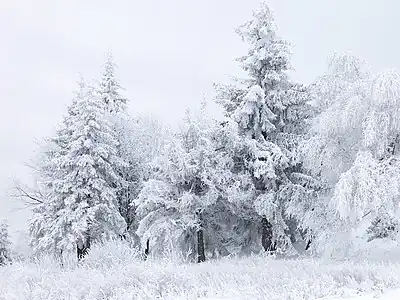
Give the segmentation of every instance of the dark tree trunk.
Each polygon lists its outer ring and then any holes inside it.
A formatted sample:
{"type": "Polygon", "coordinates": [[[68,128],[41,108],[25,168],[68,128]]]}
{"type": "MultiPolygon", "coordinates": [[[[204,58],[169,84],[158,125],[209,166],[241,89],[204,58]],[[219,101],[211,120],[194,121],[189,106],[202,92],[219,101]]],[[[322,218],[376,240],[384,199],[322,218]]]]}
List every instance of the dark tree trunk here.
{"type": "Polygon", "coordinates": [[[146,242],[146,247],[144,253],[144,260],[146,260],[148,256],[149,252],[149,238],[146,242]]]}
{"type": "Polygon", "coordinates": [[[202,228],[199,228],[197,232],[197,245],[198,259],[198,263],[205,262],[206,259],[205,258],[204,239],[204,235],[203,230],[202,228]]]}
{"type": "Polygon", "coordinates": [[[306,252],[310,247],[312,242],[311,238],[310,238],[307,243],[307,244],[305,248],[306,252]]]}
{"type": "Polygon", "coordinates": [[[60,264],[61,268],[64,267],[63,258],[63,250],[60,250],[60,264]]]}
{"type": "Polygon", "coordinates": [[[77,245],[77,255],[78,261],[80,261],[87,255],[90,248],[90,238],[88,237],[81,246],[77,245]]]}
{"type": "Polygon", "coordinates": [[[202,225],[203,225],[202,222],[201,212],[200,210],[196,212],[196,214],[197,218],[200,225],[197,231],[197,261],[198,263],[205,262],[206,258],[205,258],[204,239],[204,233],[202,225]]]}
{"type": "Polygon", "coordinates": [[[263,217],[261,221],[262,229],[262,245],[265,251],[272,252],[276,251],[276,244],[272,242],[273,238],[272,224],[264,217],[263,217]]]}

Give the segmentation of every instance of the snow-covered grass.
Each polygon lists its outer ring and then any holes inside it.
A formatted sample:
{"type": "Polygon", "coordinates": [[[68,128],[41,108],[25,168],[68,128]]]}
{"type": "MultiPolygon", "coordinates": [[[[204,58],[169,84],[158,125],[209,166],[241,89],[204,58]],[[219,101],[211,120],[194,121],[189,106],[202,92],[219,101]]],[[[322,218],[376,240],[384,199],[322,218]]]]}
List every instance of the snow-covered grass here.
{"type": "Polygon", "coordinates": [[[321,299],[322,300],[371,300],[396,300],[400,299],[400,289],[395,289],[397,290],[391,290],[379,295],[375,294],[366,294],[350,297],[342,298],[340,299],[336,297],[333,297],[321,299]]]}
{"type": "Polygon", "coordinates": [[[269,257],[258,256],[243,258],[230,258],[198,264],[192,264],[152,259],[143,262],[138,253],[122,244],[96,246],[85,262],[78,267],[72,258],[64,260],[64,267],[60,268],[59,261],[47,258],[34,262],[23,262],[0,268],[0,299],[140,299],[269,299],[309,299],[346,297],[364,293],[373,295],[389,289],[400,287],[400,264],[391,262],[346,262],[324,261],[308,258],[293,260],[274,259],[269,257]]]}

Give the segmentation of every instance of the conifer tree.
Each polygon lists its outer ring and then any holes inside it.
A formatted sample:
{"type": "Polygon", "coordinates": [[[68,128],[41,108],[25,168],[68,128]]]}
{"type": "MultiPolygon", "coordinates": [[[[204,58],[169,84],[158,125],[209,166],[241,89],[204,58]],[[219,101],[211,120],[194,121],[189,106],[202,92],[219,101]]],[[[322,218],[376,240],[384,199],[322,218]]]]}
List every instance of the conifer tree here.
{"type": "Polygon", "coordinates": [[[259,218],[262,235],[261,239],[263,248],[268,251],[281,250],[289,250],[295,237],[300,238],[295,226],[289,229],[292,206],[303,197],[311,197],[312,192],[307,186],[311,178],[303,173],[297,155],[297,146],[307,126],[306,120],[311,112],[307,103],[308,99],[308,93],[306,88],[300,84],[294,83],[289,79],[288,72],[291,68],[289,44],[277,35],[272,13],[264,2],[260,9],[254,12],[252,20],[246,23],[237,30],[239,34],[249,47],[248,53],[239,59],[242,69],[249,75],[241,80],[237,80],[236,85],[217,86],[217,102],[221,103],[225,109],[226,115],[237,122],[242,145],[241,150],[241,172],[250,174],[252,181],[252,196],[242,197],[238,204],[239,206],[255,208],[249,211],[248,218],[255,219],[259,218]]]}
{"type": "Polygon", "coordinates": [[[182,254],[190,253],[196,257],[198,262],[205,262],[204,233],[204,215],[209,207],[215,203],[218,197],[218,193],[210,179],[213,171],[213,149],[208,137],[209,123],[203,118],[204,114],[200,114],[200,118],[194,118],[188,114],[183,127],[177,139],[167,146],[164,152],[155,162],[153,176],[145,184],[137,200],[138,212],[140,219],[138,232],[142,239],[143,247],[146,242],[150,247],[149,252],[154,255],[169,251],[182,254]]]}
{"type": "Polygon", "coordinates": [[[55,180],[63,178],[64,174],[57,165],[57,159],[67,154],[70,140],[73,133],[72,129],[73,123],[73,117],[77,115],[77,102],[82,100],[85,96],[86,90],[86,84],[82,75],[77,82],[77,88],[74,92],[73,100],[71,105],[67,107],[67,114],[63,119],[56,132],[55,136],[45,139],[43,148],[39,156],[35,162],[35,175],[37,186],[37,193],[41,197],[37,199],[36,204],[33,208],[33,216],[30,221],[29,228],[31,240],[30,242],[34,252],[40,253],[44,250],[49,250],[58,254],[62,253],[63,249],[57,246],[56,237],[51,235],[51,220],[60,208],[60,201],[53,202],[50,200],[52,196],[55,180]]]}
{"type": "Polygon", "coordinates": [[[117,190],[118,208],[127,225],[127,229],[122,236],[126,239],[131,237],[135,239],[134,232],[136,228],[135,217],[135,207],[130,204],[137,196],[141,186],[140,173],[139,166],[135,163],[129,150],[129,145],[123,144],[132,141],[128,135],[133,131],[134,122],[129,116],[127,107],[128,99],[121,95],[121,86],[116,77],[116,65],[110,51],[106,55],[106,60],[103,66],[103,72],[98,87],[97,92],[102,100],[107,114],[109,114],[112,127],[116,134],[116,138],[118,142],[117,154],[124,164],[114,170],[119,174],[121,180],[116,185],[117,190]]]}
{"type": "Polygon", "coordinates": [[[62,146],[49,160],[47,167],[56,171],[47,179],[52,182],[43,182],[49,189],[45,202],[35,208],[34,215],[31,225],[31,232],[36,239],[36,250],[45,249],[50,249],[58,253],[64,250],[71,250],[76,246],[78,258],[82,258],[90,247],[90,243],[115,237],[123,233],[127,224],[119,214],[116,193],[116,185],[120,181],[119,174],[115,172],[115,166],[120,166],[124,164],[119,158],[116,151],[118,144],[111,126],[105,114],[104,104],[98,97],[91,86],[82,87],[82,92],[69,109],[69,113],[63,123],[63,127],[59,132],[57,140],[64,134],[62,146]]]}
{"type": "Polygon", "coordinates": [[[111,52],[106,53],[106,60],[103,67],[103,71],[99,85],[98,92],[100,95],[100,97],[104,103],[107,110],[111,113],[117,114],[120,113],[126,113],[128,100],[120,93],[121,86],[119,82],[116,78],[115,71],[117,67],[112,56],[111,52]]]}

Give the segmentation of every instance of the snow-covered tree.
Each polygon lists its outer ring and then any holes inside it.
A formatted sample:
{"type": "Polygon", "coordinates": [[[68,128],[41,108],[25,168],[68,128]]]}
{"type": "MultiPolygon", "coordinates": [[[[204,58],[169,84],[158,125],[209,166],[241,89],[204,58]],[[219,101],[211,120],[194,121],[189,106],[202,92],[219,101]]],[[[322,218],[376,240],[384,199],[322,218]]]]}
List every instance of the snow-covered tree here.
{"type": "Polygon", "coordinates": [[[121,178],[115,171],[116,167],[124,164],[117,155],[117,148],[118,144],[110,123],[105,115],[104,102],[97,96],[92,87],[86,86],[78,99],[74,101],[59,133],[55,140],[59,140],[61,135],[67,133],[59,150],[53,154],[47,163],[46,168],[54,170],[52,176],[44,177],[49,181],[42,184],[49,189],[45,201],[34,209],[34,215],[31,225],[31,232],[35,240],[35,250],[52,250],[58,253],[64,250],[71,250],[77,246],[78,256],[84,255],[90,246],[90,242],[117,237],[124,232],[126,225],[118,210],[116,187],[121,178]]]}
{"type": "MultiPolygon", "coordinates": [[[[31,245],[35,252],[39,253],[44,249],[48,250],[51,243],[56,244],[57,242],[50,239],[50,221],[60,208],[58,204],[51,202],[53,190],[53,182],[63,178],[64,174],[56,164],[56,160],[63,155],[67,154],[69,145],[73,132],[72,128],[74,120],[73,119],[77,114],[77,102],[82,100],[85,96],[86,90],[86,84],[82,75],[77,82],[77,88],[74,92],[72,103],[67,109],[67,114],[63,119],[54,136],[46,139],[41,144],[39,155],[33,160],[32,169],[34,170],[35,188],[30,189],[32,193],[24,192],[29,199],[34,196],[33,216],[30,223],[30,227],[31,245]],[[45,242],[42,238],[46,238],[45,242]]],[[[62,252],[63,249],[51,249],[56,252],[62,252]]]]}
{"type": "Polygon", "coordinates": [[[252,174],[248,171],[247,162],[249,158],[247,144],[243,143],[243,138],[237,134],[238,130],[238,124],[228,117],[218,124],[215,124],[210,134],[210,138],[214,149],[213,157],[214,165],[213,172],[211,176],[215,188],[219,193],[217,202],[213,206],[209,207],[208,212],[204,217],[207,221],[207,236],[210,240],[207,243],[207,249],[210,254],[217,257],[232,254],[248,254],[260,252],[260,245],[259,238],[261,227],[259,220],[259,216],[255,213],[252,205],[255,195],[255,191],[252,174]]]}
{"type": "Polygon", "coordinates": [[[111,113],[117,113],[126,112],[127,108],[127,104],[128,100],[120,94],[121,87],[119,82],[116,78],[115,73],[116,65],[113,58],[112,54],[110,52],[106,54],[106,59],[105,63],[103,67],[103,73],[99,85],[98,92],[107,109],[111,113]]]}
{"type": "Polygon", "coordinates": [[[265,250],[274,250],[278,248],[283,251],[292,249],[292,241],[300,236],[289,227],[290,219],[290,207],[304,197],[312,198],[312,191],[308,187],[311,178],[302,173],[302,169],[297,157],[297,146],[307,126],[306,119],[311,115],[307,89],[303,86],[293,82],[289,79],[288,72],[291,68],[289,43],[277,36],[273,15],[267,5],[263,3],[260,9],[254,12],[254,18],[239,28],[238,32],[249,47],[248,53],[239,59],[242,69],[248,74],[247,78],[238,81],[236,85],[218,86],[218,97],[217,101],[223,105],[226,111],[226,116],[231,117],[237,122],[242,145],[240,153],[237,158],[242,164],[240,172],[246,177],[247,173],[251,175],[252,187],[246,189],[249,194],[245,197],[237,197],[237,205],[250,208],[248,217],[256,219],[257,215],[261,224],[262,244],[265,250]]]}
{"type": "Polygon", "coordinates": [[[355,220],[371,210],[376,211],[382,207],[394,213],[398,206],[399,192],[398,184],[400,178],[397,174],[400,166],[397,161],[399,150],[400,116],[398,110],[400,98],[400,75],[395,71],[389,71],[378,75],[364,87],[365,92],[360,96],[355,95],[343,99],[345,106],[342,128],[357,127],[357,135],[352,135],[354,143],[358,146],[355,157],[350,168],[341,175],[335,188],[335,192],[332,199],[337,206],[342,216],[354,216],[355,220]],[[358,119],[360,123],[355,123],[358,119]]]}
{"type": "Polygon", "coordinates": [[[316,116],[311,123],[308,139],[301,143],[302,164],[319,182],[319,199],[304,204],[297,207],[300,220],[304,227],[311,228],[315,235],[325,234],[338,226],[338,223],[334,222],[335,216],[330,214],[329,201],[332,189],[343,172],[348,169],[354,160],[358,147],[353,137],[359,135],[359,127],[351,125],[343,126],[345,121],[353,124],[362,123],[357,112],[359,108],[355,101],[349,107],[342,100],[349,98],[359,99],[363,98],[365,82],[370,77],[369,66],[362,60],[348,53],[343,54],[335,54],[330,57],[327,73],[320,77],[316,81],[310,88],[312,103],[316,116]]]}
{"type": "Polygon", "coordinates": [[[364,61],[350,52],[345,53],[335,53],[330,56],[328,60],[328,71],[322,76],[318,77],[316,81],[311,85],[310,90],[313,95],[312,100],[312,104],[316,111],[320,113],[324,111],[329,107],[337,100],[339,96],[345,92],[358,82],[366,80],[370,77],[370,66],[364,61]]]}
{"type": "Polygon", "coordinates": [[[118,191],[118,195],[119,209],[127,224],[127,237],[133,238],[137,241],[136,231],[137,227],[136,212],[136,207],[132,201],[137,198],[143,186],[144,182],[150,178],[151,172],[151,163],[157,156],[161,155],[164,145],[168,142],[170,134],[164,125],[153,117],[149,116],[141,116],[139,115],[134,117],[114,118],[114,127],[120,144],[118,148],[118,154],[127,164],[119,171],[125,180],[118,191]]]}
{"type": "Polygon", "coordinates": [[[5,222],[1,221],[0,222],[0,266],[2,266],[10,262],[11,262],[11,244],[9,235],[8,230],[8,226],[5,222]]]}
{"type": "MultiPolygon", "coordinates": [[[[383,224],[379,220],[384,216],[388,216],[394,220],[398,220],[399,192],[400,179],[399,174],[398,150],[399,136],[399,115],[398,111],[400,95],[400,77],[396,71],[388,71],[372,77],[368,76],[362,77],[350,84],[341,92],[337,96],[324,111],[316,117],[311,128],[310,137],[304,144],[304,164],[312,173],[319,176],[325,181],[327,188],[326,194],[317,203],[318,211],[310,217],[310,221],[321,237],[320,244],[326,245],[328,241],[339,246],[352,236],[352,231],[360,227],[362,223],[383,224]]],[[[377,233],[378,227],[373,230],[370,226],[369,233],[373,232],[376,237],[387,233],[377,233]]]]}
{"type": "Polygon", "coordinates": [[[122,180],[116,183],[118,204],[119,212],[124,219],[127,225],[127,231],[122,235],[126,239],[132,239],[136,242],[137,238],[134,232],[136,228],[135,211],[135,207],[131,205],[132,200],[136,198],[141,187],[141,169],[142,164],[138,164],[133,155],[137,154],[128,150],[132,149],[131,143],[140,143],[140,141],[133,141],[132,134],[137,126],[135,121],[129,116],[127,108],[128,99],[121,95],[121,86],[116,77],[116,65],[110,52],[106,54],[106,60],[103,69],[103,73],[97,89],[97,92],[104,103],[104,107],[109,114],[112,125],[112,129],[116,134],[115,136],[118,142],[117,151],[117,155],[124,163],[114,170],[118,173],[122,180]]]}
{"type": "Polygon", "coordinates": [[[115,168],[115,172],[119,175],[121,180],[116,182],[118,207],[120,213],[127,225],[127,231],[122,235],[126,238],[132,238],[135,219],[135,213],[134,209],[130,204],[135,195],[135,191],[138,187],[137,171],[130,160],[127,153],[124,148],[124,142],[127,138],[128,128],[133,125],[127,112],[127,107],[128,99],[122,96],[120,92],[121,86],[116,77],[116,65],[110,51],[106,55],[106,60],[103,66],[103,72],[97,88],[97,92],[104,105],[105,112],[111,122],[112,130],[116,133],[115,137],[118,143],[116,151],[118,156],[124,163],[115,168]]]}
{"type": "Polygon", "coordinates": [[[153,255],[173,251],[179,253],[191,253],[200,262],[205,260],[204,245],[204,229],[203,214],[207,212],[207,208],[216,202],[218,194],[210,180],[213,167],[211,158],[214,150],[208,138],[208,132],[211,124],[204,119],[204,114],[200,114],[199,118],[188,116],[177,140],[171,142],[160,157],[156,159],[153,165],[154,174],[145,184],[136,202],[138,214],[141,219],[138,231],[144,245],[149,239],[150,251],[153,255]]]}

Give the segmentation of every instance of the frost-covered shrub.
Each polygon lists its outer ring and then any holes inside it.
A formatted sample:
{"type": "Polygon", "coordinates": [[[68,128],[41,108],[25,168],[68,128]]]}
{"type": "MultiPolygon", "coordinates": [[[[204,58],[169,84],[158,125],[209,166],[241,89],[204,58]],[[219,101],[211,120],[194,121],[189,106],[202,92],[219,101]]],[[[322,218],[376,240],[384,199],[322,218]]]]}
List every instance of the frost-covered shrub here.
{"type": "Polygon", "coordinates": [[[32,264],[17,264],[0,268],[0,299],[65,299],[78,300],[111,299],[115,300],[130,299],[168,299],[172,300],[189,299],[266,299],[271,300],[294,299],[326,299],[330,297],[337,299],[355,295],[382,291],[400,286],[400,265],[395,263],[347,262],[323,262],[316,260],[278,260],[260,256],[242,258],[226,258],[201,264],[180,265],[158,260],[136,261],[120,264],[115,264],[107,270],[87,265],[83,262],[80,266],[69,269],[60,269],[55,265],[40,263],[32,264]]]}
{"type": "Polygon", "coordinates": [[[395,239],[395,238],[399,231],[400,226],[399,221],[395,218],[386,214],[385,215],[376,217],[371,223],[370,227],[368,228],[366,232],[368,236],[368,241],[371,241],[377,239],[381,239],[386,238],[395,239]]]}
{"type": "Polygon", "coordinates": [[[107,242],[94,244],[91,248],[88,254],[81,263],[85,267],[95,269],[109,269],[116,266],[121,265],[127,265],[137,261],[142,260],[141,253],[139,247],[134,248],[127,242],[120,240],[112,240],[107,242]]]}

